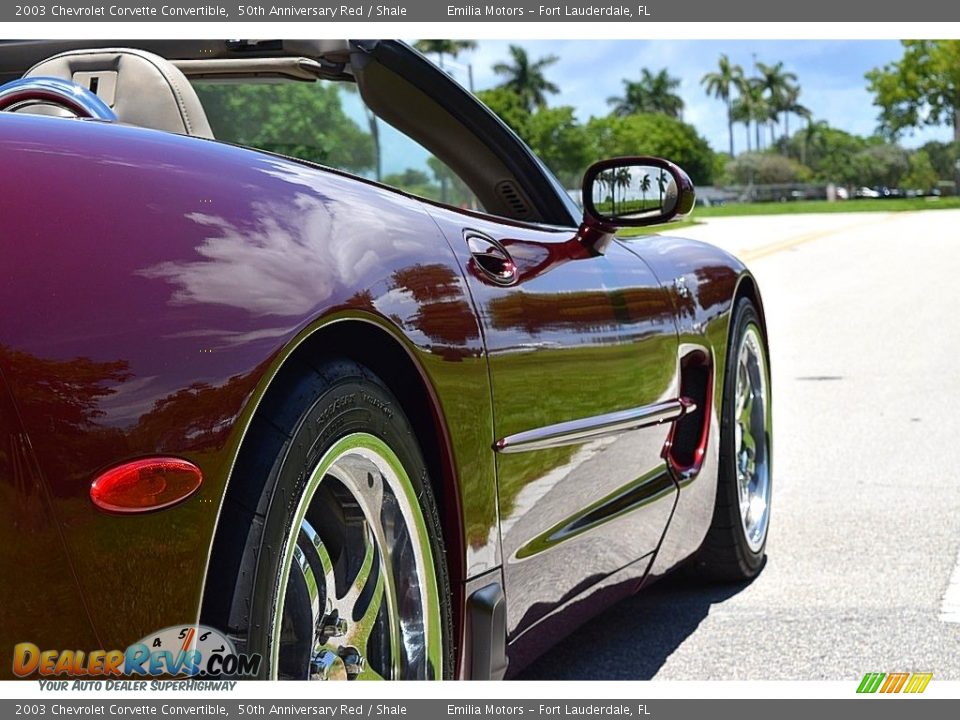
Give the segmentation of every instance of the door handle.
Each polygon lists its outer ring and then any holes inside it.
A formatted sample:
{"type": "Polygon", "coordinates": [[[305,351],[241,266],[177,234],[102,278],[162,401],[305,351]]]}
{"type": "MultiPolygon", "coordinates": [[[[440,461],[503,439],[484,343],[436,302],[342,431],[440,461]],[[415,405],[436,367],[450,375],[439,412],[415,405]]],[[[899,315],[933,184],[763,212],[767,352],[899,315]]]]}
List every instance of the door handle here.
{"type": "Polygon", "coordinates": [[[518,275],[516,266],[508,251],[499,243],[493,239],[473,231],[465,232],[465,237],[471,256],[470,267],[477,275],[498,285],[509,285],[516,281],[518,275]]]}

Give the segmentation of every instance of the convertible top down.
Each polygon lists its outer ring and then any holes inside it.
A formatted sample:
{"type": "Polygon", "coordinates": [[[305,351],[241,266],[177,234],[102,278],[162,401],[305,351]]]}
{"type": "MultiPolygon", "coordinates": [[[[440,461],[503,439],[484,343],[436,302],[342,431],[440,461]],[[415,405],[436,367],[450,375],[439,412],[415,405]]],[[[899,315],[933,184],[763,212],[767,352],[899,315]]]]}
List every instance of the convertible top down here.
{"type": "MultiPolygon", "coordinates": [[[[210,651],[185,629],[201,624],[239,655],[262,658],[246,675],[267,678],[497,678],[513,674],[584,620],[683,564],[704,579],[749,579],[763,567],[771,494],[771,394],[765,320],[757,283],[739,260],[712,246],[658,234],[617,236],[617,229],[657,224],[691,211],[694,189],[684,172],[667,160],[638,156],[600,161],[585,172],[583,212],[530,149],[484,105],[416,51],[397,41],[56,41],[0,42],[0,342],[0,577],[8,592],[0,612],[0,652],[22,653],[4,677],[29,677],[43,670],[22,647],[121,650],[141,641],[210,651]],[[426,170],[391,183],[380,166],[394,138],[411,142],[413,156],[438,179],[428,187],[426,170]]],[[[132,667],[119,661],[107,674],[130,675],[132,667]]],[[[179,674],[218,673],[201,663],[179,674]]]]}

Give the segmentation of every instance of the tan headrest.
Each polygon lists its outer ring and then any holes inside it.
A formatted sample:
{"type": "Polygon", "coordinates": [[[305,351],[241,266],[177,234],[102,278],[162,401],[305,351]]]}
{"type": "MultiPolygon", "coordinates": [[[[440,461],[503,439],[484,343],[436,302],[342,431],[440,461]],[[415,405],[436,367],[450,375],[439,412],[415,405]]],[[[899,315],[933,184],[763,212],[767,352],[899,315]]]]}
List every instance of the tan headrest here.
{"type": "Polygon", "coordinates": [[[198,96],[183,73],[171,63],[155,54],[132,48],[104,48],[68,51],[43,60],[28,71],[24,77],[51,76],[70,80],[91,90],[112,108],[121,122],[181,134],[211,138],[213,134],[198,96]]]}

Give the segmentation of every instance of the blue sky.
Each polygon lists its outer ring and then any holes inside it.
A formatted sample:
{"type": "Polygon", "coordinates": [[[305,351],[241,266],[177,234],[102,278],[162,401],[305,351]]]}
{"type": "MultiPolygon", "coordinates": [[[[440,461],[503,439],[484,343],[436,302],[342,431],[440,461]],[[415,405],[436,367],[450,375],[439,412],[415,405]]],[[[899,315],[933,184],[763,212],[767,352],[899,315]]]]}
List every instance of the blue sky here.
{"type": "MultiPolygon", "coordinates": [[[[772,64],[782,60],[787,69],[797,74],[802,90],[800,101],[814,112],[814,117],[856,134],[869,135],[876,129],[877,108],[872,105],[872,96],[865,88],[864,72],[900,58],[901,44],[893,40],[684,40],[680,41],[614,40],[568,40],[505,41],[485,40],[473,52],[461,54],[453,75],[465,85],[467,81],[466,62],[473,65],[475,87],[480,90],[500,83],[490,68],[497,61],[508,60],[508,44],[525,46],[532,58],[555,54],[561,59],[547,70],[547,77],[561,88],[560,94],[550,98],[551,105],[574,105],[581,120],[608,113],[607,97],[622,94],[622,78],[636,79],[644,66],[655,72],[666,67],[670,74],[681,79],[680,94],[685,103],[684,119],[694,125],[715,150],[726,150],[728,145],[724,104],[706,95],[699,83],[703,74],[714,70],[721,52],[748,71],[752,68],[754,53],[758,61],[772,64]]],[[[911,148],[932,139],[950,140],[950,128],[927,129],[904,137],[902,143],[911,148]]],[[[741,125],[734,130],[737,153],[744,147],[744,131],[741,125]]]]}

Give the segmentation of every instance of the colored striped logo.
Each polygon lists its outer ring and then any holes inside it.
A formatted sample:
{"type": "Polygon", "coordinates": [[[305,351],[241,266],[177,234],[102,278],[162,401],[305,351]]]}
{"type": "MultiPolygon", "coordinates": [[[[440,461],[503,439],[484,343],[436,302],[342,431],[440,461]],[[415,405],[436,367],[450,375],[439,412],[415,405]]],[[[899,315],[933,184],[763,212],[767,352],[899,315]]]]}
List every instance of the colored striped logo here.
{"type": "Polygon", "coordinates": [[[869,694],[874,693],[923,693],[932,678],[933,673],[866,673],[863,678],[856,692],[869,694]]]}

